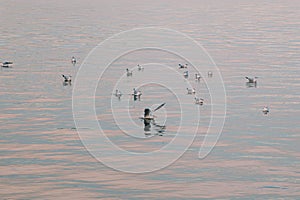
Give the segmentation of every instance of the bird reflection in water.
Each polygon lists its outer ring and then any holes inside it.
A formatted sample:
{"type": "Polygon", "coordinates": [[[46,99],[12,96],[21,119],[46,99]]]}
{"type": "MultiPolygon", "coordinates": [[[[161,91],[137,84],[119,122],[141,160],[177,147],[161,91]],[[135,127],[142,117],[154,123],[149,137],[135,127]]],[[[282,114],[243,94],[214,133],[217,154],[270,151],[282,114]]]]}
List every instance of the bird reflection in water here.
{"type": "Polygon", "coordinates": [[[246,87],[249,88],[253,87],[256,88],[257,86],[257,82],[252,83],[248,82],[246,82],[246,87]]]}
{"type": "Polygon", "coordinates": [[[71,82],[65,82],[64,80],[63,85],[64,86],[71,86],[72,85],[71,82]]]}

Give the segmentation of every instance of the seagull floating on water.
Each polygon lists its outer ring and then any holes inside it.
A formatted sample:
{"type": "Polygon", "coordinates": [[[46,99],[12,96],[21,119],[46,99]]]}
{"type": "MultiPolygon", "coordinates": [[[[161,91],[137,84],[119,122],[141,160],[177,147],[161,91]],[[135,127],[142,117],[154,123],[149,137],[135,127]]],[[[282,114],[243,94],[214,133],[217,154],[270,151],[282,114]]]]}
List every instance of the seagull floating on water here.
{"type": "Polygon", "coordinates": [[[1,62],[1,67],[8,68],[12,67],[11,64],[12,66],[13,62],[6,61],[2,63],[1,62]]]}
{"type": "Polygon", "coordinates": [[[195,74],[195,79],[196,81],[200,81],[201,77],[202,76],[198,73],[195,74]]]}
{"type": "Polygon", "coordinates": [[[126,70],[127,74],[127,76],[132,76],[133,72],[131,71],[127,68],[126,70]]]}
{"type": "Polygon", "coordinates": [[[196,97],[195,98],[195,104],[202,105],[203,105],[204,101],[204,99],[196,97]]]}
{"type": "Polygon", "coordinates": [[[248,81],[248,83],[252,83],[256,84],[257,83],[257,79],[258,77],[251,78],[247,77],[245,77],[248,81]]]}
{"type": "Polygon", "coordinates": [[[144,68],[140,65],[138,63],[137,68],[138,66],[138,71],[142,71],[144,68]]]}
{"type": "Polygon", "coordinates": [[[71,60],[71,62],[74,66],[75,65],[77,61],[75,57],[73,56],[71,60]]]}
{"type": "Polygon", "coordinates": [[[185,71],[183,74],[184,77],[187,78],[189,74],[188,71],[185,71]]]}
{"type": "Polygon", "coordinates": [[[212,77],[213,75],[212,71],[208,71],[208,77],[212,77]]]}
{"type": "Polygon", "coordinates": [[[269,113],[269,109],[268,106],[265,106],[262,111],[264,114],[268,114],[269,113]]]}
{"type": "Polygon", "coordinates": [[[134,100],[140,99],[141,95],[142,95],[141,91],[139,91],[134,88],[133,90],[133,94],[132,94],[134,98],[134,100]]]}
{"type": "Polygon", "coordinates": [[[179,64],[179,69],[183,69],[188,67],[188,64],[182,65],[183,64],[179,64]]]}
{"type": "Polygon", "coordinates": [[[122,95],[121,91],[117,89],[114,94],[114,95],[120,99],[122,95]]]}
{"type": "Polygon", "coordinates": [[[187,88],[186,87],[187,91],[187,94],[195,94],[196,92],[194,88],[191,89],[187,88]]]}
{"type": "Polygon", "coordinates": [[[62,74],[63,79],[64,77],[64,82],[71,82],[71,77],[73,76],[69,75],[64,75],[62,74]]]}

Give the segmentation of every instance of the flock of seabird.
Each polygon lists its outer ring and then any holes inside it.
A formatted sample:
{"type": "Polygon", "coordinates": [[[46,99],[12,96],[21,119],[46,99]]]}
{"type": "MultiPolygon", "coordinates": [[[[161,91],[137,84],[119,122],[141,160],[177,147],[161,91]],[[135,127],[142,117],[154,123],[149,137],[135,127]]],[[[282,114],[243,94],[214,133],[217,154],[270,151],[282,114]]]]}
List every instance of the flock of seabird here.
{"type": "MultiPolygon", "coordinates": [[[[246,83],[248,87],[256,87],[257,85],[257,81],[258,77],[244,77],[247,79],[247,83],[246,83]]],[[[189,77],[188,64],[178,64],[180,70],[181,69],[185,69],[185,71],[183,73],[184,78],[188,78],[189,77]]],[[[141,91],[137,91],[134,87],[132,95],[134,98],[134,100],[140,100],[142,93],[141,91]]],[[[199,105],[203,105],[204,103],[204,99],[195,96],[194,99],[195,100],[195,104],[199,105]]],[[[186,88],[188,96],[189,95],[194,95],[196,94],[196,90],[193,88],[186,88]]],[[[267,106],[263,106],[265,107],[261,110],[264,114],[268,114],[269,112],[269,107],[267,106]]],[[[127,68],[126,70],[126,74],[128,77],[133,75],[133,71],[127,68]]],[[[196,73],[195,75],[195,79],[196,81],[200,81],[202,77],[201,77],[200,73],[196,73]]],[[[122,95],[121,91],[117,90],[116,89],[115,96],[118,97],[120,99],[122,95]]],[[[213,72],[208,70],[207,75],[210,79],[213,75],[213,72]]],[[[139,71],[144,70],[144,68],[140,65],[138,63],[137,67],[139,71]]]]}
{"type": "MultiPolygon", "coordinates": [[[[246,76],[247,81],[246,83],[248,87],[256,87],[257,85],[257,81],[258,77],[250,77],[246,76]]],[[[179,69],[186,69],[183,73],[184,78],[188,78],[189,74],[188,68],[188,64],[177,64],[179,65],[179,69]]],[[[133,91],[132,95],[135,101],[136,100],[140,100],[142,93],[141,91],[134,88],[133,91]]],[[[64,80],[64,85],[71,85],[72,77],[71,75],[66,75],[62,74],[62,76],[64,80]]],[[[13,64],[14,63],[10,61],[6,61],[4,62],[0,62],[1,67],[6,68],[11,68],[13,64]]],[[[195,97],[195,104],[199,105],[203,105],[204,103],[204,99],[197,97],[195,97]]],[[[195,95],[196,93],[195,89],[193,88],[186,88],[188,96],[189,95],[195,95]]],[[[116,97],[120,99],[122,95],[122,93],[120,90],[116,90],[114,94],[116,97]]],[[[269,113],[269,107],[265,105],[262,111],[265,115],[269,113]]],[[[126,68],[126,73],[127,77],[129,77],[133,75],[133,71],[126,68]]],[[[202,77],[199,73],[195,73],[195,79],[196,81],[200,81],[202,77]]],[[[73,56],[71,59],[71,63],[72,63],[74,67],[77,62],[76,58],[73,56]]],[[[137,66],[138,70],[139,71],[143,71],[144,67],[138,64],[137,66]]],[[[213,72],[208,70],[208,74],[207,72],[208,77],[212,77],[213,76],[213,72]]]]}
{"type": "MultiPolygon", "coordinates": [[[[141,118],[143,119],[152,120],[155,118],[150,114],[159,109],[165,105],[165,103],[163,103],[155,109],[154,110],[153,112],[148,108],[147,107],[144,111],[144,116],[141,118]]],[[[141,99],[142,93],[141,91],[136,89],[137,88],[133,88],[133,92],[129,95],[132,95],[134,100],[134,101],[139,100],[141,99]]],[[[179,64],[179,69],[185,69],[185,71],[183,73],[184,78],[188,78],[189,74],[188,68],[188,64],[179,64]]],[[[194,96],[195,104],[197,105],[201,105],[201,107],[204,103],[204,100],[205,99],[194,96]]],[[[120,100],[123,94],[122,93],[120,90],[116,89],[114,93],[112,94],[115,96],[120,100]]],[[[186,88],[188,96],[189,95],[194,95],[197,93],[196,92],[195,88],[186,88]]],[[[133,75],[133,71],[127,68],[126,69],[126,76],[128,77],[132,77],[133,75]]],[[[195,75],[195,79],[196,81],[200,81],[202,77],[201,77],[200,73],[196,73],[195,75]]],[[[138,71],[143,71],[144,69],[144,67],[138,64],[137,67],[138,71]]],[[[208,77],[212,77],[213,75],[212,71],[209,71],[208,73],[208,77]]]]}
{"type": "MultiPolygon", "coordinates": [[[[134,97],[134,100],[140,100],[142,93],[140,90],[136,90],[134,87],[133,92],[131,95],[134,97]]],[[[196,90],[193,88],[186,88],[187,92],[187,94],[191,95],[195,95],[196,94],[196,90]]],[[[203,105],[204,101],[204,99],[196,97],[195,98],[195,104],[202,105],[203,105]]],[[[120,99],[122,96],[123,95],[121,91],[117,89],[116,90],[113,94],[118,98],[120,99]]],[[[133,76],[133,71],[126,68],[126,73],[127,77],[129,77],[133,76]]],[[[186,69],[188,68],[188,64],[179,64],[179,69],[186,69]]],[[[196,72],[195,76],[195,80],[198,81],[202,78],[200,74],[196,72]]],[[[189,74],[189,73],[187,70],[183,72],[183,74],[184,78],[188,78],[189,74]]],[[[137,67],[139,72],[144,70],[144,67],[138,64],[137,67]]],[[[213,74],[210,70],[208,73],[208,77],[212,77],[213,74]]]]}

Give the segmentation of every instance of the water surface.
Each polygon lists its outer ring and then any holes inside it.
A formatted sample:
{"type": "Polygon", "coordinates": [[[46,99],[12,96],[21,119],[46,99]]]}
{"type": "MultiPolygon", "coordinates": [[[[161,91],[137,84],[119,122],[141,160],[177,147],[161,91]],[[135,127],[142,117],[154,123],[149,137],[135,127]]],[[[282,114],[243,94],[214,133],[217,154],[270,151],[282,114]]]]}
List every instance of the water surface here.
{"type": "MultiPolygon", "coordinates": [[[[25,2],[3,0],[0,4],[1,21],[0,48],[1,61],[7,60],[15,62],[13,68],[6,69],[2,68],[0,72],[0,144],[0,194],[3,199],[97,198],[112,199],[198,199],[202,198],[245,199],[264,198],[277,199],[298,199],[300,194],[299,132],[300,128],[298,114],[300,110],[299,82],[300,78],[300,31],[299,12],[300,4],[295,1],[239,1],[235,0],[215,1],[121,1],[40,1],[29,0],[25,2]],[[63,86],[61,74],[71,74],[74,78],[79,67],[87,55],[98,43],[115,34],[129,29],[146,26],[170,28],[183,32],[203,45],[215,61],[223,76],[227,95],[227,118],[222,135],[214,150],[203,160],[197,159],[198,151],[204,136],[201,131],[205,132],[208,122],[205,116],[210,114],[209,102],[201,108],[203,113],[200,133],[190,148],[180,159],[170,166],[156,172],[136,175],[116,171],[101,164],[86,151],[77,134],[72,114],[72,86],[63,86]],[[259,76],[257,88],[246,88],[244,76],[259,76]],[[270,113],[264,116],[260,110],[267,104],[270,108],[270,113]],[[78,63],[74,68],[70,62],[72,56],[78,57],[78,63]]],[[[126,143],[123,134],[112,126],[113,120],[105,114],[110,109],[101,107],[101,91],[98,91],[97,114],[113,141],[133,151],[141,152],[158,148],[174,136],[171,128],[162,136],[155,137],[142,143],[126,143]]],[[[143,89],[153,96],[159,95],[170,102],[166,108],[175,111],[178,102],[170,100],[172,95],[157,85],[143,89]]],[[[134,57],[138,52],[113,63],[117,66],[135,66],[137,62],[134,57]]],[[[134,116],[147,104],[160,103],[144,97],[143,101],[137,102],[131,111],[134,116]]],[[[168,119],[177,126],[178,116],[176,112],[168,119]]],[[[197,89],[209,97],[207,89],[204,84],[197,89]]],[[[170,56],[168,62],[177,65],[179,61],[170,56]]],[[[138,58],[151,60],[143,51],[138,58]]]]}

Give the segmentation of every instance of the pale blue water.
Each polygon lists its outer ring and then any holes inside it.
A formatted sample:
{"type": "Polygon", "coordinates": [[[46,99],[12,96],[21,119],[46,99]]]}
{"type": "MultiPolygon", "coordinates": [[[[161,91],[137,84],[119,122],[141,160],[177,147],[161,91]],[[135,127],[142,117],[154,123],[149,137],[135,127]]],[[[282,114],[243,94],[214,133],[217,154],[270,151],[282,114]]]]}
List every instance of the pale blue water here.
{"type": "MultiPolygon", "coordinates": [[[[300,40],[299,3],[295,1],[241,1],[230,0],[214,2],[206,1],[95,1],[35,1],[31,0],[24,2],[3,0],[0,4],[0,13],[1,31],[0,38],[0,61],[14,61],[13,68],[0,70],[0,181],[0,194],[2,199],[98,198],[111,199],[199,199],[203,198],[240,199],[297,199],[300,195],[299,126],[300,96],[299,88],[300,74],[300,40]],[[203,45],[220,69],[225,85],[227,96],[227,114],[224,129],[217,145],[208,157],[202,160],[197,158],[203,136],[199,135],[194,143],[180,159],[170,166],[156,172],[137,175],[115,171],[105,166],[92,157],[83,146],[76,131],[72,113],[72,86],[63,86],[61,74],[71,74],[75,78],[77,70],[87,55],[98,43],[119,32],[145,26],[163,27],[183,32],[203,45]],[[259,76],[257,88],[246,88],[244,76],[259,76]],[[260,110],[267,104],[270,108],[270,113],[264,116],[260,110]],[[78,63],[74,68],[70,62],[71,56],[77,56],[78,63]]],[[[174,133],[167,130],[161,138],[134,146],[118,133],[111,118],[105,118],[110,109],[101,107],[101,90],[97,90],[97,114],[106,130],[113,131],[110,137],[113,141],[130,149],[142,152],[160,147],[173,138],[174,133]]],[[[137,57],[134,53],[114,64],[118,67],[135,66],[137,61],[135,56],[141,60],[152,61],[167,60],[168,64],[177,65],[179,61],[172,56],[159,58],[159,54],[141,52],[137,57]]],[[[177,102],[162,88],[156,87],[143,89],[167,102],[167,109],[175,112],[169,119],[167,126],[178,124],[179,119],[176,112],[177,102]]],[[[145,97],[141,102],[136,103],[130,114],[137,115],[146,105],[158,103],[145,97]]],[[[202,108],[203,119],[200,124],[205,128],[208,124],[208,119],[204,117],[210,113],[209,101],[202,108]]],[[[209,95],[204,84],[197,88],[207,99],[209,95]]]]}

